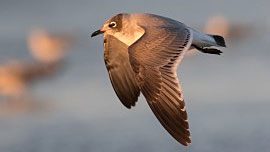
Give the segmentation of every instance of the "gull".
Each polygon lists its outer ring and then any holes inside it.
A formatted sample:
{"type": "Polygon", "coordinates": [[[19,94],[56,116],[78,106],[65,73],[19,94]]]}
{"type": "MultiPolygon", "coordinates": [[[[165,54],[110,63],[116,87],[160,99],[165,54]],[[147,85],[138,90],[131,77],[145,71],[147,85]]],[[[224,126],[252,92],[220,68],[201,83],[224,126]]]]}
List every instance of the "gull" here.
{"type": "Polygon", "coordinates": [[[177,75],[177,68],[185,54],[189,50],[194,48],[204,53],[215,54],[219,55],[223,52],[214,47],[225,47],[225,42],[223,37],[216,35],[208,35],[195,30],[178,21],[165,17],[152,14],[140,13],[132,14],[122,13],[114,16],[105,22],[101,28],[93,33],[91,37],[104,33],[104,58],[106,67],[113,87],[119,99],[126,108],[131,108],[137,101],[141,92],[146,99],[148,104],[155,115],[164,128],[180,143],[187,147],[191,142],[188,119],[182,90],[177,75]]]}

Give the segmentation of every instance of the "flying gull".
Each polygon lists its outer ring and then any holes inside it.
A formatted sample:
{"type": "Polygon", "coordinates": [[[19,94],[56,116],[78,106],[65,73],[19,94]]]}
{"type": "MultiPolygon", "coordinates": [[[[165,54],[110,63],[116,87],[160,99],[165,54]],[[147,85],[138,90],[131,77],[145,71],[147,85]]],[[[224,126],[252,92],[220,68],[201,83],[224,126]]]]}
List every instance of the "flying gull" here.
{"type": "Polygon", "coordinates": [[[105,22],[101,29],[94,32],[91,37],[104,33],[104,59],[112,85],[119,99],[125,107],[130,108],[135,105],[141,92],[146,99],[151,109],[162,125],[177,141],[186,146],[191,143],[189,127],[187,114],[182,92],[177,75],[177,68],[185,54],[189,50],[194,48],[204,53],[215,54],[219,55],[223,52],[214,47],[225,47],[225,42],[223,37],[216,35],[208,35],[195,30],[178,21],[169,18],[151,14],[129,14],[124,13],[114,16],[105,22]]]}

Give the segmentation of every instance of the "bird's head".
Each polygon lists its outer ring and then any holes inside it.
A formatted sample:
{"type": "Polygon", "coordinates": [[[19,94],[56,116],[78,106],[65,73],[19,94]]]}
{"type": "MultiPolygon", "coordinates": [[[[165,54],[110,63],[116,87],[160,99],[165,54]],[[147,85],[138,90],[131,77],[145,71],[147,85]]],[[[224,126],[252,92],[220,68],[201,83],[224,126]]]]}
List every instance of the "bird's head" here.
{"type": "Polygon", "coordinates": [[[98,30],[92,33],[91,37],[97,36],[98,35],[104,33],[111,35],[113,35],[118,32],[121,32],[122,30],[123,21],[125,20],[125,16],[129,15],[127,14],[118,14],[112,17],[104,23],[102,27],[98,30]]]}
{"type": "Polygon", "coordinates": [[[113,36],[124,43],[129,46],[139,39],[144,33],[144,29],[140,27],[137,23],[138,19],[136,15],[130,14],[122,13],[114,16],[105,22],[102,27],[98,30],[92,33],[91,37],[104,33],[105,35],[109,35],[113,36]]]}

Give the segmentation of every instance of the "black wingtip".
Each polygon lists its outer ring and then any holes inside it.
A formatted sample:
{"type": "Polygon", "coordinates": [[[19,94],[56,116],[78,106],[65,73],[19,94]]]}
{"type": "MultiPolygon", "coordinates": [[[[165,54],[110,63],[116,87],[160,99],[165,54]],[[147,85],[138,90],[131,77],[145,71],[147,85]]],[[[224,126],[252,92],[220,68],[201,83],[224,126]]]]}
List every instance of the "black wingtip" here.
{"type": "Polygon", "coordinates": [[[218,35],[211,35],[215,40],[217,44],[218,45],[224,47],[226,47],[225,41],[223,37],[218,35]]]}

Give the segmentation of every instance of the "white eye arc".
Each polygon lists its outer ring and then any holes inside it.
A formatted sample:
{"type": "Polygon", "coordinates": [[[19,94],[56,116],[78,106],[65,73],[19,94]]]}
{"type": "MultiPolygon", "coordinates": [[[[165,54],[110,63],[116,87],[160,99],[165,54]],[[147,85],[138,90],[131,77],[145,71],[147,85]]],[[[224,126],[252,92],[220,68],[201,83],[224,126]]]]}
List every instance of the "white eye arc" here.
{"type": "Polygon", "coordinates": [[[114,22],[110,22],[109,27],[112,28],[113,28],[117,26],[116,22],[112,21],[114,22]]]}

